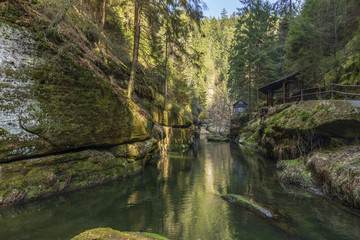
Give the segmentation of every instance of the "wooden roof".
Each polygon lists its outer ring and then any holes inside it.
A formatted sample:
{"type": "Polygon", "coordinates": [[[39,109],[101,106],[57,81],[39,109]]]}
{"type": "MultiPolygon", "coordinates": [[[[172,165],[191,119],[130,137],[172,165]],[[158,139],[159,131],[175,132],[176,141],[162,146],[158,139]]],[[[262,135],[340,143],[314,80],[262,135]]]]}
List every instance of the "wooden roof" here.
{"type": "Polygon", "coordinates": [[[283,82],[297,75],[300,72],[296,71],[298,72],[294,72],[277,80],[266,85],[258,89],[261,92],[265,94],[269,93],[268,92],[268,90],[273,91],[277,90],[283,87],[283,82]]]}
{"type": "Polygon", "coordinates": [[[237,102],[233,104],[234,107],[241,106],[245,106],[245,108],[248,104],[244,101],[242,100],[238,100],[237,102]]]}

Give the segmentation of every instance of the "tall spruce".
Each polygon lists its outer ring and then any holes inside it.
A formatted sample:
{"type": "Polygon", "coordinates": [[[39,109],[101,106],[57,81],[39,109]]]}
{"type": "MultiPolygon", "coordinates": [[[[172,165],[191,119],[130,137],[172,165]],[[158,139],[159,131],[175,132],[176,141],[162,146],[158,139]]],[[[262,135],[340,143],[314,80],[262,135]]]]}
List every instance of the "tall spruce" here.
{"type": "Polygon", "coordinates": [[[250,112],[259,102],[259,96],[256,90],[259,86],[272,80],[277,77],[276,66],[278,55],[273,45],[275,41],[276,24],[277,20],[276,15],[274,14],[272,5],[268,1],[254,0],[242,0],[241,3],[245,6],[239,12],[239,18],[236,29],[235,38],[231,49],[230,66],[229,86],[231,89],[231,93],[234,98],[244,97],[247,95],[250,112]]]}

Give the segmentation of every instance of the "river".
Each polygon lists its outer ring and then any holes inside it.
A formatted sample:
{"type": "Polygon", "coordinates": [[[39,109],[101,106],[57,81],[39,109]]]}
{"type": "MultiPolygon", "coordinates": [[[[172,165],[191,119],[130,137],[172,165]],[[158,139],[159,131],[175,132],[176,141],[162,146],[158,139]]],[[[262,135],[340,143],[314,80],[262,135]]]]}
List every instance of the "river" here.
{"type": "Polygon", "coordinates": [[[201,139],[192,150],[179,153],[170,153],[159,162],[157,166],[149,166],[142,174],[128,179],[61,195],[38,201],[0,210],[0,239],[68,239],[85,230],[98,227],[108,227],[123,231],[143,231],[161,234],[171,239],[204,240],[253,239],[360,239],[360,213],[344,206],[323,196],[279,183],[274,162],[240,149],[239,145],[224,143],[208,143],[201,139]],[[244,195],[276,212],[282,218],[278,219],[265,219],[221,199],[220,194],[231,193],[244,195]]]}

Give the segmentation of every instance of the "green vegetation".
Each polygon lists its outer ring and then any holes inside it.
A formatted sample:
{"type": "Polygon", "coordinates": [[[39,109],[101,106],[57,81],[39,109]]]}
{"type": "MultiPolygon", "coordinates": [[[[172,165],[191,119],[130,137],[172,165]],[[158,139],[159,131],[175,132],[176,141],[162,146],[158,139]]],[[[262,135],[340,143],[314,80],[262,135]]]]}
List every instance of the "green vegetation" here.
{"type": "MultiPolygon", "coordinates": [[[[273,7],[268,1],[256,0],[242,0],[244,5],[241,9],[231,50],[230,65],[230,75],[228,83],[233,98],[247,98],[251,109],[260,107],[265,103],[266,97],[258,94],[257,89],[261,86],[276,80],[292,72],[300,71],[298,78],[304,79],[305,88],[322,86],[330,83],[353,84],[359,84],[359,37],[360,31],[358,20],[360,13],[360,2],[355,0],[313,0],[299,1],[279,0],[273,7]]],[[[303,116],[303,120],[305,121],[311,116],[303,116]]]]}
{"type": "Polygon", "coordinates": [[[315,182],[311,171],[307,169],[304,163],[303,159],[295,159],[293,160],[284,160],[280,161],[277,163],[277,167],[280,171],[279,172],[279,177],[281,182],[287,183],[300,186],[303,187],[311,187],[315,186],[315,182]]]}
{"type": "Polygon", "coordinates": [[[114,240],[118,239],[139,240],[168,240],[168,239],[160,235],[152,233],[148,233],[144,232],[145,233],[133,232],[122,232],[108,228],[98,228],[94,229],[88,230],[72,238],[72,240],[91,240],[95,239],[100,240],[114,240]]]}
{"type": "Polygon", "coordinates": [[[314,172],[315,178],[318,185],[325,193],[336,198],[345,204],[356,208],[360,208],[360,197],[359,180],[360,173],[359,169],[360,165],[360,150],[359,146],[349,146],[345,147],[337,148],[330,150],[319,150],[310,155],[307,160],[307,167],[314,172]]]}

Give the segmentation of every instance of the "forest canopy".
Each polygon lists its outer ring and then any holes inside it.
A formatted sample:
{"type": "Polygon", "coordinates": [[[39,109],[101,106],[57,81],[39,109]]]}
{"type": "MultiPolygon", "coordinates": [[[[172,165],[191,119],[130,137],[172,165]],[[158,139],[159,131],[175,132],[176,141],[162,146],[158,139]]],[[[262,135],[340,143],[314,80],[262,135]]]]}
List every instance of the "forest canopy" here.
{"type": "Polygon", "coordinates": [[[265,104],[264,96],[259,95],[258,88],[290,73],[299,71],[306,87],[321,86],[329,83],[360,84],[360,31],[359,26],[360,0],[279,0],[273,4],[266,0],[239,0],[237,13],[230,14],[224,9],[219,17],[203,17],[203,11],[206,7],[206,1],[198,0],[60,0],[35,0],[29,1],[15,0],[1,3],[2,15],[8,18],[17,17],[16,21],[26,21],[26,16],[16,16],[16,7],[32,4],[33,15],[39,14],[35,29],[64,48],[71,49],[71,42],[76,34],[94,51],[99,53],[102,59],[108,66],[100,70],[118,78],[118,85],[132,98],[139,97],[154,101],[165,110],[170,103],[175,103],[192,112],[194,118],[211,118],[218,122],[220,129],[223,122],[230,118],[232,103],[239,99],[247,100],[252,111],[265,104]],[[64,21],[75,30],[72,37],[65,34],[70,31],[64,28],[64,21]],[[70,41],[63,43],[66,37],[70,41]]]}

